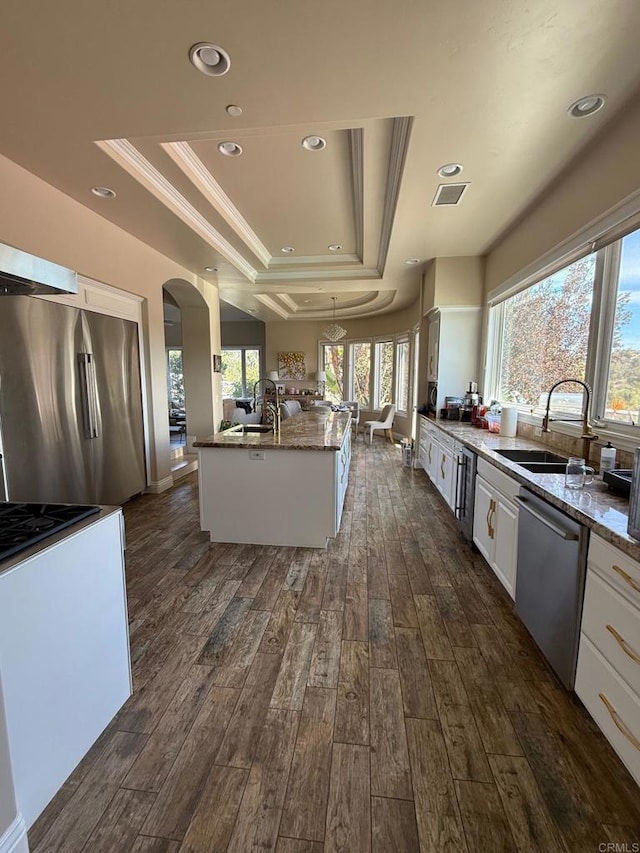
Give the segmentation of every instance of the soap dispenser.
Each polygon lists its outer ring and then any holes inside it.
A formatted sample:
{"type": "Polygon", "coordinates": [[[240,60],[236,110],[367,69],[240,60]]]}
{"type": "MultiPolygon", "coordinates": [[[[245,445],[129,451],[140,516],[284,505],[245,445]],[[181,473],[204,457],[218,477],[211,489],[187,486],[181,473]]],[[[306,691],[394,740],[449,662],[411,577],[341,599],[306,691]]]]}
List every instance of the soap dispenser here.
{"type": "Polygon", "coordinates": [[[606,446],[601,449],[600,460],[600,465],[599,469],[601,476],[604,476],[605,471],[609,471],[614,468],[616,456],[616,449],[612,446],[611,442],[607,442],[606,446]]]}

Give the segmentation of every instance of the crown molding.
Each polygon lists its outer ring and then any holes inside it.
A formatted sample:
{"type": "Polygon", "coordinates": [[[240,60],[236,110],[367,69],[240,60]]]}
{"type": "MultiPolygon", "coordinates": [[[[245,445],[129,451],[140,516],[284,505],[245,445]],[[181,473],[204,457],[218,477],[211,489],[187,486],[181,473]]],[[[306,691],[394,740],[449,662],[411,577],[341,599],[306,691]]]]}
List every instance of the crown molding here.
{"type": "Polygon", "coordinates": [[[361,263],[361,259],[358,255],[351,253],[346,254],[338,254],[294,257],[290,256],[273,256],[270,261],[269,267],[274,268],[282,266],[299,266],[310,265],[331,264],[335,265],[342,264],[354,264],[361,263]]]}
{"type": "Polygon", "coordinates": [[[369,279],[378,280],[382,277],[377,269],[366,269],[359,268],[355,269],[321,270],[305,270],[274,272],[257,272],[255,283],[269,283],[289,281],[311,280],[316,281],[362,280],[369,279]]]}
{"type": "Polygon", "coordinates": [[[388,172],[378,256],[378,273],[382,276],[386,263],[402,178],[413,120],[413,116],[394,117],[388,172]]]}
{"type": "Polygon", "coordinates": [[[181,194],[126,138],[110,140],[96,141],[96,145],[116,162],[135,179],[149,190],[155,197],[220,254],[250,281],[255,281],[258,272],[181,194]]]}
{"type": "Polygon", "coordinates": [[[271,297],[265,294],[254,294],[254,298],[259,301],[268,308],[280,316],[284,319],[290,319],[290,313],[271,297]]]}
{"type": "Polygon", "coordinates": [[[300,309],[297,303],[286,293],[276,293],[277,297],[294,313],[298,312],[300,309]]]}
{"type": "Polygon", "coordinates": [[[160,147],[166,152],[186,176],[243,241],[264,266],[268,267],[271,260],[271,254],[230,199],[216,180],[188,143],[184,142],[161,143],[160,147]]]}
{"type": "Polygon", "coordinates": [[[356,241],[356,253],[361,262],[364,256],[364,247],[363,243],[364,235],[364,170],[363,142],[364,136],[362,127],[349,130],[349,137],[351,157],[352,177],[352,187],[354,211],[354,218],[356,241]]]}

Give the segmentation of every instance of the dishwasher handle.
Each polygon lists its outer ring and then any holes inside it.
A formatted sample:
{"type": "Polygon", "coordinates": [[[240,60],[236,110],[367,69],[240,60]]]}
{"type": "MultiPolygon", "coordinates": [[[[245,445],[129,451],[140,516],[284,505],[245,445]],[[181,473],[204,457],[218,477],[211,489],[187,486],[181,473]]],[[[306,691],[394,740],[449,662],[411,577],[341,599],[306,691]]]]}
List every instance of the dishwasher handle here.
{"type": "Polygon", "coordinates": [[[552,521],[543,515],[539,513],[530,505],[528,500],[517,494],[514,498],[522,504],[524,509],[528,512],[541,523],[551,530],[554,534],[566,541],[577,541],[579,538],[578,534],[563,529],[557,525],[552,521]]]}

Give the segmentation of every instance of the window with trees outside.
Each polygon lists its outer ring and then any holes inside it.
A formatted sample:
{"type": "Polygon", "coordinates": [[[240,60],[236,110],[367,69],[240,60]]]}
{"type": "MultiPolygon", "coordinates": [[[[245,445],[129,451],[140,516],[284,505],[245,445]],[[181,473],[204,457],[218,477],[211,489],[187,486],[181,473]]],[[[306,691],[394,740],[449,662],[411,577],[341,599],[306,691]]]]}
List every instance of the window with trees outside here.
{"type": "MultiPolygon", "coordinates": [[[[577,378],[588,383],[593,389],[591,417],[636,427],[640,422],[640,230],[636,230],[497,304],[490,312],[489,385],[495,398],[517,404],[528,411],[540,411],[546,407],[548,392],[554,383],[567,378],[577,378]]],[[[563,385],[554,393],[551,410],[572,417],[580,416],[583,406],[583,389],[578,385],[563,385]]]]}
{"type": "Polygon", "coordinates": [[[230,397],[235,398],[252,396],[254,384],[261,377],[261,357],[260,348],[252,347],[223,347],[221,355],[222,371],[222,389],[223,397],[230,397]]]}
{"type": "Polygon", "coordinates": [[[349,344],[349,375],[351,391],[351,398],[359,403],[360,408],[366,410],[370,408],[371,394],[371,341],[360,341],[349,344]]]}
{"type": "Polygon", "coordinates": [[[336,344],[322,343],[321,348],[322,356],[321,363],[326,376],[325,387],[325,395],[326,399],[333,403],[341,403],[344,399],[344,344],[336,344]]]}
{"type": "Polygon", "coordinates": [[[374,375],[375,379],[374,386],[374,409],[381,409],[387,404],[392,402],[393,386],[394,350],[394,344],[392,339],[387,341],[376,341],[375,346],[375,364],[374,375]]]}
{"type": "Polygon", "coordinates": [[[183,353],[181,348],[171,348],[167,350],[167,372],[168,392],[169,408],[172,410],[184,410],[185,406],[184,376],[183,371],[183,353]]]}
{"type": "Polygon", "coordinates": [[[403,414],[408,411],[409,403],[409,364],[410,350],[409,339],[398,340],[395,345],[396,382],[395,380],[396,394],[395,403],[397,412],[403,414]]]}

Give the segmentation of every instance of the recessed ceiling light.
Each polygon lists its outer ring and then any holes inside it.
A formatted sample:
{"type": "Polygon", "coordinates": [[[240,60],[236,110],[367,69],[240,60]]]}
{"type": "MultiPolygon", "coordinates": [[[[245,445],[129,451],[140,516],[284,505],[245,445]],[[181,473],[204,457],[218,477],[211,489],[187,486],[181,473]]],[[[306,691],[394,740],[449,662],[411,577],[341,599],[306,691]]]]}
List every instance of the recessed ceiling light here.
{"type": "Polygon", "coordinates": [[[324,292],[325,290],[325,288],[318,287],[318,292],[324,292]]]}
{"type": "Polygon", "coordinates": [[[570,117],[579,118],[592,115],[600,110],[604,106],[606,99],[606,95],[600,94],[596,94],[583,97],[576,101],[569,107],[567,111],[570,117]]]}
{"type": "Polygon", "coordinates": [[[190,49],[189,54],[189,58],[194,67],[202,73],[211,76],[221,76],[225,74],[229,71],[231,63],[230,57],[226,51],[220,47],[211,43],[203,42],[193,45],[190,49]]]}
{"type": "Polygon", "coordinates": [[[116,197],[116,192],[108,187],[102,186],[95,186],[91,188],[91,192],[95,195],[100,198],[107,198],[111,199],[116,197]]]}
{"type": "Polygon", "coordinates": [[[304,304],[308,304],[312,301],[309,299],[305,299],[304,302],[304,304]]]}
{"type": "Polygon", "coordinates": [[[437,171],[437,173],[439,176],[444,178],[451,177],[458,175],[463,171],[463,166],[458,163],[449,163],[440,167],[437,171]]]}
{"type": "Polygon", "coordinates": [[[416,265],[420,263],[420,259],[416,258],[409,258],[403,262],[407,265],[416,265]]]}
{"type": "Polygon", "coordinates": [[[325,148],[327,143],[325,139],[319,136],[315,135],[311,135],[302,139],[301,143],[304,148],[311,151],[319,151],[325,148]]]}
{"type": "Polygon", "coordinates": [[[226,110],[227,114],[232,117],[238,117],[242,116],[243,112],[242,108],[237,105],[227,105],[226,110]]]}
{"type": "Polygon", "coordinates": [[[329,251],[335,252],[340,251],[342,250],[343,246],[340,244],[329,244],[328,247],[329,251]]]}
{"type": "Polygon", "coordinates": [[[284,246],[281,248],[281,252],[288,254],[293,253],[295,252],[295,248],[290,246],[284,246]]]}
{"type": "Polygon", "coordinates": [[[234,157],[242,154],[243,150],[241,146],[237,143],[230,141],[226,141],[218,144],[217,148],[220,153],[226,156],[234,157]]]}
{"type": "Polygon", "coordinates": [[[217,272],[217,268],[215,267],[208,266],[204,268],[204,271],[209,273],[216,272],[217,272]]]}

